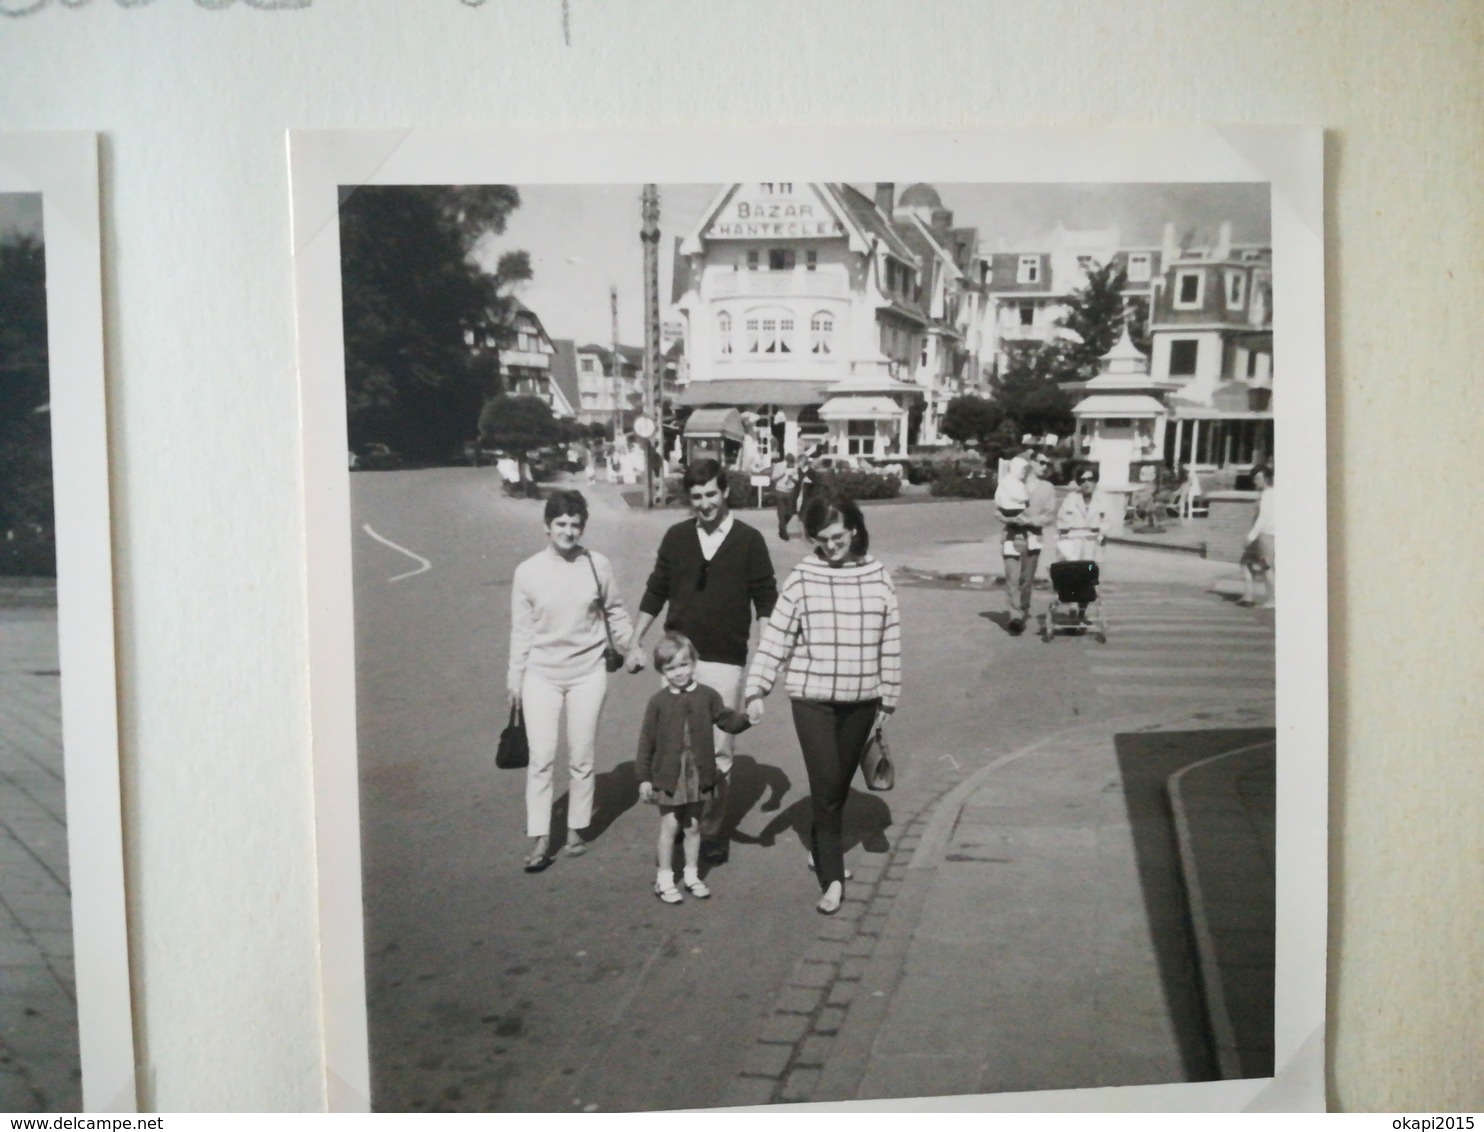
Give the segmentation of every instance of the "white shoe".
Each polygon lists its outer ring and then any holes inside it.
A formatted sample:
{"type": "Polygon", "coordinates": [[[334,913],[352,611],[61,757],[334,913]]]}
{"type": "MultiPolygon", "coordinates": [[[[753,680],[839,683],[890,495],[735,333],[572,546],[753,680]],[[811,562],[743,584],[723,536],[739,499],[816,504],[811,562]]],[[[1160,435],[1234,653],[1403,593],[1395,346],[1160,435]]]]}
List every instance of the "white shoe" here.
{"type": "Polygon", "coordinates": [[[711,897],[711,890],[698,876],[693,878],[687,877],[683,879],[683,884],[686,891],[696,898],[705,899],[711,897]]]}
{"type": "Polygon", "coordinates": [[[653,890],[656,896],[663,902],[669,904],[680,904],[684,899],[679,889],[675,886],[672,878],[667,886],[657,881],[654,886],[653,890]]]}

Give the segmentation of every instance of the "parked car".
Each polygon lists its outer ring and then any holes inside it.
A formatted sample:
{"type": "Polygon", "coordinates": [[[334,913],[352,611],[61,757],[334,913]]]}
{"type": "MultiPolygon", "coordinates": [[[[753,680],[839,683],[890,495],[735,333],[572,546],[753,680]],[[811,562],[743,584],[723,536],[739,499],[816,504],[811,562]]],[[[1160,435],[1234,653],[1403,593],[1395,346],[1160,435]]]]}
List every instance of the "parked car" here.
{"type": "Polygon", "coordinates": [[[362,445],[359,452],[351,451],[349,455],[349,466],[351,470],[389,470],[405,467],[405,460],[383,443],[370,442],[362,445]]]}

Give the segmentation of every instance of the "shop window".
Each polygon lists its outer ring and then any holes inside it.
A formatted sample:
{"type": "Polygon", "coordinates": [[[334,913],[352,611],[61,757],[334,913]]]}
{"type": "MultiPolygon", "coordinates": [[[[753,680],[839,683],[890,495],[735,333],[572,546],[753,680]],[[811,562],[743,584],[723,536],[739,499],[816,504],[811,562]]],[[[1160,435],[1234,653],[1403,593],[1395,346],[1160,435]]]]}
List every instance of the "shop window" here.
{"type": "Polygon", "coordinates": [[[1192,376],[1196,374],[1200,343],[1198,339],[1183,339],[1172,341],[1170,347],[1169,375],[1174,376],[1192,376]]]}
{"type": "Polygon", "coordinates": [[[746,253],[747,270],[756,272],[759,268],[759,253],[755,250],[751,250],[746,253]]]}
{"type": "Polygon", "coordinates": [[[1019,256],[1016,283],[1028,284],[1040,283],[1040,256],[1019,256]]]}
{"type": "Polygon", "coordinates": [[[818,254],[817,250],[808,250],[806,253],[806,270],[811,271],[816,271],[818,264],[818,254]]]}
{"type": "Polygon", "coordinates": [[[1227,307],[1231,310],[1240,310],[1244,306],[1246,297],[1246,274],[1242,271],[1230,271],[1226,273],[1227,307]]]}
{"type": "Polygon", "coordinates": [[[812,316],[810,322],[811,346],[811,352],[819,356],[830,355],[833,351],[833,317],[829,313],[821,312],[812,316]]]}
{"type": "Polygon", "coordinates": [[[796,259],[795,252],[791,249],[770,249],[768,253],[769,271],[786,271],[791,270],[795,267],[796,259]]]}
{"type": "Polygon", "coordinates": [[[1202,304],[1204,275],[1203,271],[1181,271],[1177,273],[1174,304],[1176,309],[1186,309],[1197,308],[1202,304]]]}
{"type": "Polygon", "coordinates": [[[1129,282],[1149,282],[1152,272],[1152,256],[1148,253],[1131,253],[1128,258],[1127,278],[1129,282]]]}
{"type": "Polygon", "coordinates": [[[723,356],[731,355],[733,351],[732,342],[732,330],[731,319],[728,313],[723,312],[718,315],[717,322],[717,331],[718,353],[723,356]]]}
{"type": "Polygon", "coordinates": [[[874,421],[846,421],[846,430],[847,450],[848,454],[870,457],[876,454],[877,435],[874,421]]]}

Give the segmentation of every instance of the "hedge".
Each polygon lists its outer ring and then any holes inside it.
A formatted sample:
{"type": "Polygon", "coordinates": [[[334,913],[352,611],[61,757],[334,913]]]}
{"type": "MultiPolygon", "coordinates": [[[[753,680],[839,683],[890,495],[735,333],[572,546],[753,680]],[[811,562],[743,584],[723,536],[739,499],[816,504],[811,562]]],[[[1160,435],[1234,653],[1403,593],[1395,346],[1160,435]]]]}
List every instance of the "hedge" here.
{"type": "Polygon", "coordinates": [[[965,474],[956,470],[935,480],[930,485],[930,495],[937,496],[982,499],[992,499],[995,493],[996,477],[989,474],[965,474]]]}

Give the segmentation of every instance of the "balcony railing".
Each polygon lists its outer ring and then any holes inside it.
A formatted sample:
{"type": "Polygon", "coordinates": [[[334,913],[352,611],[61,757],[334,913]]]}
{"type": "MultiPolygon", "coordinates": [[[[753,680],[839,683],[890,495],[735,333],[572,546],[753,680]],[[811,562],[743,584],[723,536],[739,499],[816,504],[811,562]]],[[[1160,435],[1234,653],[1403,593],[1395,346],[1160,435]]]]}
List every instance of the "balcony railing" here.
{"type": "Polygon", "coordinates": [[[710,280],[711,296],[717,298],[752,297],[813,296],[839,298],[847,294],[847,281],[834,272],[812,272],[795,270],[783,272],[724,272],[713,275],[710,280]]]}
{"type": "Polygon", "coordinates": [[[550,367],[549,355],[545,353],[529,351],[508,350],[501,353],[500,358],[503,365],[545,369],[550,367]]]}

